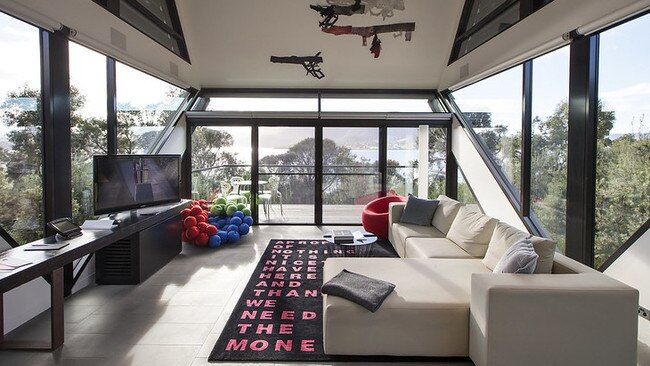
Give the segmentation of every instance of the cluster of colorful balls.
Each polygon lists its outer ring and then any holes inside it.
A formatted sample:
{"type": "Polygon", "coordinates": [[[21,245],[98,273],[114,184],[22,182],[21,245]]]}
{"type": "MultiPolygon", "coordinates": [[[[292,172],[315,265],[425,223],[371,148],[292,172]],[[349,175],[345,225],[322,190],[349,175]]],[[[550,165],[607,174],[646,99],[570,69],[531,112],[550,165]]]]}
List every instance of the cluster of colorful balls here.
{"type": "Polygon", "coordinates": [[[216,226],[208,222],[209,218],[209,214],[207,201],[203,200],[193,201],[191,206],[181,211],[181,215],[183,222],[182,241],[199,246],[211,246],[212,238],[217,236],[218,230],[216,226]]]}
{"type": "MultiPolygon", "coordinates": [[[[224,198],[217,198],[210,208],[210,216],[207,222],[219,228],[216,236],[220,238],[217,247],[222,244],[238,242],[242,236],[248,234],[253,223],[250,209],[243,203],[237,203],[228,201],[224,198]]],[[[212,241],[209,245],[212,246],[212,241]]]]}

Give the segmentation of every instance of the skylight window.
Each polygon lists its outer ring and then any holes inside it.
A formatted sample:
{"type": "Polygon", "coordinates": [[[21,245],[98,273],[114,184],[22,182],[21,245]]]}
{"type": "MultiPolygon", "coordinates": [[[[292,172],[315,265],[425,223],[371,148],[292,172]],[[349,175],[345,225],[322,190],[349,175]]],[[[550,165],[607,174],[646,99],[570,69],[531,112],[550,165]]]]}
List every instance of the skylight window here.
{"type": "Polygon", "coordinates": [[[185,42],[174,0],[92,0],[154,40],[180,57],[189,62],[189,56],[185,42]]]}

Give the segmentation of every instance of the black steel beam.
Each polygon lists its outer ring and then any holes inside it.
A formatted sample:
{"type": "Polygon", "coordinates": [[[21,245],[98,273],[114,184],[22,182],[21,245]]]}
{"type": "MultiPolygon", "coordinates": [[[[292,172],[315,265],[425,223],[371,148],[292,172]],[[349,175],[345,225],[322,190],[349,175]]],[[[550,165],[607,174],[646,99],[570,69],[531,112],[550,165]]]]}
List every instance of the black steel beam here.
{"type": "Polygon", "coordinates": [[[314,206],[314,220],[316,225],[322,225],[323,223],[323,166],[323,126],[319,123],[315,128],[315,168],[314,206]]]}
{"type": "Polygon", "coordinates": [[[445,190],[445,195],[453,199],[458,199],[458,165],[454,155],[452,151],[452,130],[450,126],[446,130],[447,135],[446,148],[446,163],[445,170],[446,168],[445,181],[446,185],[445,190]]]}
{"type": "Polygon", "coordinates": [[[533,71],[533,63],[530,59],[523,64],[523,82],[522,105],[522,129],[521,144],[522,148],[520,160],[521,176],[520,199],[522,216],[526,217],[530,216],[531,200],[530,202],[531,180],[532,129],[532,93],[533,71]]]}
{"type": "Polygon", "coordinates": [[[251,180],[252,184],[250,188],[251,198],[250,206],[252,210],[252,216],[255,224],[259,223],[259,207],[258,203],[259,185],[259,153],[258,149],[259,143],[259,126],[255,123],[251,128],[251,180]]]}
{"type": "Polygon", "coordinates": [[[596,154],[597,145],[597,89],[599,37],[597,35],[577,38],[571,43],[570,54],[568,146],[567,191],[566,250],[566,255],[589,266],[594,266],[595,205],[596,154]]]}
{"type": "Polygon", "coordinates": [[[387,186],[387,148],[388,144],[387,137],[387,126],[383,125],[384,126],[379,127],[378,135],[379,143],[379,162],[380,184],[380,195],[382,196],[386,195],[388,187],[387,186]]]}
{"type": "Polygon", "coordinates": [[[117,110],[117,105],[116,96],[117,92],[116,83],[116,63],[114,59],[110,57],[106,57],[107,94],[107,148],[108,154],[118,154],[118,145],[117,110]]]}

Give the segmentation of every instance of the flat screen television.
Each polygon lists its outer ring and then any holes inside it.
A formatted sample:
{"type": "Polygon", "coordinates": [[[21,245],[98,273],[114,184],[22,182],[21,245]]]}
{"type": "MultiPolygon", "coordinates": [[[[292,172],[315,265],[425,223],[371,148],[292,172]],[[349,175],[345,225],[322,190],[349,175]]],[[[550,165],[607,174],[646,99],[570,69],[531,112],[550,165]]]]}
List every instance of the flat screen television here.
{"type": "Polygon", "coordinates": [[[93,159],[93,192],[94,214],[98,215],[146,207],[180,201],[180,155],[95,155],[93,159]]]}

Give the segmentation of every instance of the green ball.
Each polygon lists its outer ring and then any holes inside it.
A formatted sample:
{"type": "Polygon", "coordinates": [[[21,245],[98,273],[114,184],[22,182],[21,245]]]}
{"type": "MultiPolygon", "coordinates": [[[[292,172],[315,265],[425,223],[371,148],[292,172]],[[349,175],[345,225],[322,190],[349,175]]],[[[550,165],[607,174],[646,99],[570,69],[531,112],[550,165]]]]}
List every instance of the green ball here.
{"type": "Polygon", "coordinates": [[[222,205],[226,204],[227,201],[226,198],[222,197],[218,197],[220,198],[217,198],[214,202],[218,204],[222,204],[222,205]]]}
{"type": "Polygon", "coordinates": [[[212,207],[211,205],[210,211],[214,216],[218,216],[219,215],[218,211],[219,213],[219,205],[213,205],[212,207]]]}
{"type": "Polygon", "coordinates": [[[227,206],[231,205],[235,205],[236,203],[234,201],[230,200],[229,201],[228,200],[226,204],[227,206]]]}
{"type": "Polygon", "coordinates": [[[246,216],[251,216],[251,210],[248,208],[243,208],[245,209],[241,210],[245,217],[246,216]]]}
{"type": "Polygon", "coordinates": [[[246,208],[246,205],[244,203],[240,203],[236,205],[238,211],[241,211],[246,208]]]}
{"type": "Polygon", "coordinates": [[[237,207],[234,205],[228,205],[226,208],[226,214],[227,216],[231,216],[237,211],[237,207]]]}
{"type": "Polygon", "coordinates": [[[214,210],[212,211],[213,215],[217,216],[221,216],[224,212],[224,207],[221,205],[216,205],[214,210]]]}

